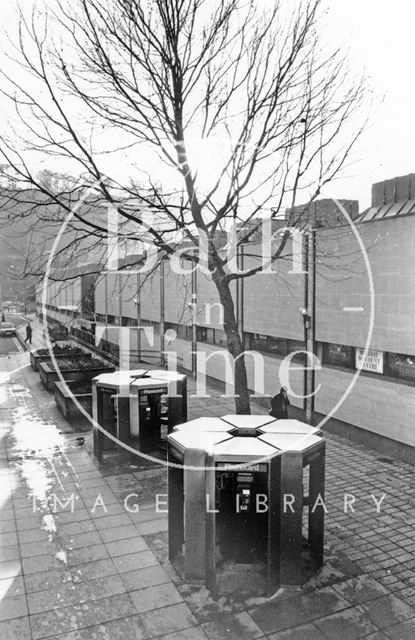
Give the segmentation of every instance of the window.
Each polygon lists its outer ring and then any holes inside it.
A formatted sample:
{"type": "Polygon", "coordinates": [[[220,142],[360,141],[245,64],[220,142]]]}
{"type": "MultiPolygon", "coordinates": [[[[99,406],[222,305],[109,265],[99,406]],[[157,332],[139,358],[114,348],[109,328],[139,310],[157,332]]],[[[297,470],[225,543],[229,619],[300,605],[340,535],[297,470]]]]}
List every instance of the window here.
{"type": "Polygon", "coordinates": [[[203,327],[197,327],[197,341],[200,342],[207,342],[207,328],[203,327]]]}
{"type": "Polygon", "coordinates": [[[263,352],[265,353],[285,356],[289,353],[288,346],[289,340],[282,338],[264,335],[265,334],[245,334],[245,346],[251,350],[263,352]]]}
{"type": "Polygon", "coordinates": [[[132,318],[123,316],[121,320],[122,320],[122,326],[126,326],[137,327],[137,319],[132,318]]]}
{"type": "Polygon", "coordinates": [[[415,356],[393,353],[388,353],[386,360],[386,373],[388,376],[411,380],[415,380],[415,356]]]}
{"type": "Polygon", "coordinates": [[[261,351],[267,351],[267,337],[266,335],[258,334],[249,334],[249,340],[248,344],[250,350],[261,351]]]}
{"type": "Polygon", "coordinates": [[[327,364],[342,367],[353,369],[354,368],[353,347],[332,343],[323,343],[323,364],[327,364]]]}
{"type": "Polygon", "coordinates": [[[175,323],[167,322],[165,324],[165,331],[170,330],[174,330],[176,333],[178,339],[187,340],[192,340],[192,326],[179,324],[175,323]]]}
{"type": "Polygon", "coordinates": [[[192,327],[187,325],[183,325],[175,323],[169,322],[164,322],[164,331],[172,330],[175,331],[178,339],[188,340],[192,340],[192,327]]]}
{"type": "Polygon", "coordinates": [[[160,331],[160,323],[155,321],[143,319],[140,319],[140,326],[145,327],[153,327],[155,333],[159,333],[160,331]]]}
{"type": "Polygon", "coordinates": [[[191,340],[192,340],[192,326],[186,325],[176,325],[177,327],[176,331],[178,339],[191,340]]]}
{"type": "Polygon", "coordinates": [[[216,333],[214,329],[208,328],[206,332],[206,339],[207,343],[211,344],[215,344],[215,333],[216,333]]]}
{"type": "Polygon", "coordinates": [[[212,343],[213,343],[220,346],[226,347],[227,345],[227,339],[225,331],[217,329],[209,329],[208,332],[208,339],[209,337],[209,332],[211,332],[212,338],[212,343]]]}
{"type": "Polygon", "coordinates": [[[293,362],[299,362],[303,364],[306,364],[307,355],[303,352],[306,350],[306,346],[303,340],[287,339],[287,355],[291,355],[295,352],[302,352],[292,357],[293,362]]]}
{"type": "MultiPolygon", "coordinates": [[[[222,330],[214,329],[206,327],[197,326],[197,341],[220,346],[227,346],[227,340],[225,332],[222,330]]],[[[187,327],[190,331],[190,340],[191,338],[191,331],[192,327],[187,327]]]]}

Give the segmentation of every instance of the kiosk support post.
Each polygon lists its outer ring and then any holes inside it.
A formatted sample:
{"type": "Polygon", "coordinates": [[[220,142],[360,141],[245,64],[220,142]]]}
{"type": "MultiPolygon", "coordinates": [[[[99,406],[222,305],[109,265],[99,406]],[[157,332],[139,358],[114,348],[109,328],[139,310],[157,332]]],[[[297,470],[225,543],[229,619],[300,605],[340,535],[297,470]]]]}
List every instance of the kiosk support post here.
{"type": "Polygon", "coordinates": [[[186,580],[204,583],[206,578],[206,504],[205,481],[206,451],[202,449],[190,449],[186,450],[184,461],[184,492],[185,496],[184,529],[184,535],[186,548],[185,561],[185,574],[186,580]],[[200,467],[200,469],[191,469],[187,467],[200,467]]]}
{"type": "Polygon", "coordinates": [[[297,585],[301,583],[302,524],[303,498],[302,457],[301,453],[286,451],[280,457],[280,494],[281,498],[280,513],[280,582],[281,586],[297,585]]]}
{"type": "MultiPolygon", "coordinates": [[[[94,452],[98,460],[102,461],[103,457],[104,445],[104,435],[99,428],[94,427],[93,432],[93,444],[94,452]]],[[[96,424],[101,424],[102,420],[102,408],[98,405],[97,398],[97,390],[96,385],[94,382],[92,385],[92,397],[93,419],[96,424]]]]}
{"type": "Polygon", "coordinates": [[[206,583],[207,587],[212,593],[216,593],[216,514],[215,509],[216,487],[215,461],[213,455],[208,454],[206,457],[206,492],[209,497],[210,507],[206,514],[206,548],[205,552],[206,556],[206,583]]]}
{"type": "Polygon", "coordinates": [[[269,461],[268,488],[269,511],[268,526],[268,543],[267,554],[268,558],[267,571],[267,594],[269,597],[276,592],[280,585],[280,554],[279,554],[281,534],[279,523],[280,523],[280,497],[279,492],[274,489],[279,486],[280,480],[280,470],[281,462],[280,457],[275,457],[269,461]]]}
{"type": "Polygon", "coordinates": [[[181,551],[184,540],[184,482],[183,469],[178,466],[172,466],[173,464],[177,465],[177,462],[174,462],[169,456],[168,475],[168,520],[169,542],[169,560],[172,562],[177,554],[181,551]]]}
{"type": "MultiPolygon", "coordinates": [[[[116,399],[117,405],[117,437],[120,442],[128,442],[130,437],[130,401],[129,396],[118,395],[116,399]]],[[[120,464],[130,461],[132,455],[122,445],[118,445],[118,460],[120,464]]]]}
{"type": "Polygon", "coordinates": [[[313,513],[313,507],[319,497],[324,501],[325,481],[325,442],[319,452],[310,461],[309,501],[309,515],[308,538],[311,556],[319,565],[323,565],[324,549],[324,524],[325,512],[323,506],[318,505],[313,513]]]}

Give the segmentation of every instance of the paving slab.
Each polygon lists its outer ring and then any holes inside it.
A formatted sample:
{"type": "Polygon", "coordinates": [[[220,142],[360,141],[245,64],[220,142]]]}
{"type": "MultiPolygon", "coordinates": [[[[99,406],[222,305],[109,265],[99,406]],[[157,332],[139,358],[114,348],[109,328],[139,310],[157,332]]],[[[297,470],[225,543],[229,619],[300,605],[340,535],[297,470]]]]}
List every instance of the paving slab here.
{"type": "MultiPolygon", "coordinates": [[[[327,640],[327,636],[312,623],[301,625],[284,631],[271,634],[267,636],[267,640],[327,640]]],[[[339,634],[338,640],[343,640],[339,634]]]]}
{"type": "Polygon", "coordinates": [[[388,627],[402,623],[414,617],[414,611],[412,607],[393,595],[389,594],[363,603],[358,606],[361,611],[379,627],[383,629],[387,632],[388,627]]]}
{"type": "Polygon", "coordinates": [[[197,627],[197,622],[186,604],[175,604],[159,609],[145,612],[140,615],[142,622],[147,633],[152,636],[161,636],[174,631],[178,631],[192,627],[197,627]]]}
{"type": "Polygon", "coordinates": [[[362,612],[358,607],[352,607],[331,615],[315,620],[314,623],[330,640],[338,640],[339,636],[343,640],[356,640],[378,631],[378,627],[366,616],[362,612]]]}
{"type": "Polygon", "coordinates": [[[144,568],[139,571],[128,571],[121,574],[121,578],[128,589],[133,591],[170,582],[170,577],[158,563],[150,567],[144,568]]]}
{"type": "Polygon", "coordinates": [[[0,622],[16,618],[24,617],[28,615],[26,599],[25,595],[17,595],[3,598],[0,602],[0,622]]]}
{"type": "Polygon", "coordinates": [[[41,591],[37,591],[27,594],[27,601],[30,614],[33,614],[73,605],[78,604],[79,600],[75,587],[71,581],[55,588],[41,591]]]}
{"type": "Polygon", "coordinates": [[[250,615],[246,612],[242,612],[234,615],[226,614],[221,614],[215,617],[215,619],[201,625],[209,640],[221,640],[224,638],[229,638],[229,640],[254,640],[263,637],[263,632],[250,615]]]}
{"type": "Polygon", "coordinates": [[[81,605],[84,616],[87,626],[91,626],[111,621],[122,619],[135,614],[136,610],[131,598],[128,593],[124,593],[93,600],[89,600],[81,605]]]}
{"type": "Polygon", "coordinates": [[[170,583],[165,583],[160,585],[141,589],[137,591],[130,592],[130,596],[138,613],[159,609],[174,604],[178,604],[183,602],[183,598],[174,586],[170,583]]]}
{"type": "MultiPolygon", "coordinates": [[[[146,640],[151,637],[160,640],[342,640],[406,640],[415,637],[415,543],[413,537],[415,498],[414,467],[394,460],[381,459],[375,451],[334,436],[327,436],[326,564],[299,592],[282,591],[271,601],[259,597],[253,601],[232,593],[222,598],[215,597],[202,586],[185,584],[181,575],[167,561],[167,517],[155,511],[155,495],[167,493],[167,470],[136,459],[134,465],[120,465],[114,460],[103,465],[93,459],[91,434],[83,433],[84,445],[80,447],[73,432],[54,408],[53,398],[39,384],[37,375],[26,367],[13,374],[5,387],[7,400],[0,408],[0,481],[2,505],[0,516],[0,636],[8,640],[146,640]],[[62,500],[74,493],[74,510],[53,507],[53,495],[62,500]],[[34,427],[24,432],[21,427],[22,416],[30,416],[34,427]],[[354,495],[353,506],[345,510],[345,493],[354,495]],[[33,428],[39,437],[39,447],[33,448],[33,428]],[[377,513],[376,502],[385,493],[381,509],[377,513]],[[137,511],[127,509],[124,500],[128,497],[128,506],[137,505],[137,511]],[[34,495],[39,511],[31,510],[34,495]]],[[[212,388],[210,399],[189,398],[189,417],[233,415],[232,400],[215,397],[219,393],[212,388]]],[[[0,363],[0,367],[13,370],[13,360],[0,363]]],[[[253,412],[266,415],[264,408],[253,405],[253,412]]],[[[189,393],[195,386],[189,380],[189,393]]],[[[22,353],[18,365],[24,362],[22,353]]]]}
{"type": "Polygon", "coordinates": [[[84,582],[79,582],[74,584],[78,599],[81,604],[93,600],[100,600],[104,598],[127,593],[127,588],[120,575],[112,575],[107,577],[94,579],[84,582]]]}
{"type": "Polygon", "coordinates": [[[15,618],[11,620],[0,622],[0,638],[10,640],[32,640],[32,636],[31,629],[29,622],[29,617],[25,616],[19,618],[15,618]]]}

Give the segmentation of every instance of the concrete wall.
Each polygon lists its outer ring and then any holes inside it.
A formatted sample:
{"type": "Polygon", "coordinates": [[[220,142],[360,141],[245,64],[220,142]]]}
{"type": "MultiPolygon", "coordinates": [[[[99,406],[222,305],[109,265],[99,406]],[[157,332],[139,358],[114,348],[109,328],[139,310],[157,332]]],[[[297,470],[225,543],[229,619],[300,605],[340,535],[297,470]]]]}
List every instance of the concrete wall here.
{"type": "Polygon", "coordinates": [[[121,311],[121,315],[126,318],[137,319],[139,311],[138,309],[139,293],[139,274],[134,272],[130,274],[126,271],[121,277],[121,298],[122,304],[121,311]]]}
{"type": "MultiPolygon", "coordinates": [[[[274,273],[261,272],[243,280],[243,326],[245,331],[279,337],[297,339],[303,339],[303,323],[299,308],[304,306],[304,275],[295,273],[292,255],[292,248],[289,244],[285,253],[285,257],[272,267],[274,273]]],[[[259,244],[255,244],[244,247],[244,258],[243,263],[244,269],[254,268],[260,264],[261,249],[259,244]]]]}
{"type": "Polygon", "coordinates": [[[158,322],[160,322],[160,276],[159,269],[148,275],[146,274],[141,276],[140,297],[140,312],[141,318],[158,322]]]}
{"type": "MultiPolygon", "coordinates": [[[[374,308],[373,334],[370,345],[371,349],[415,355],[415,229],[413,216],[361,223],[358,229],[365,252],[361,248],[355,234],[349,227],[318,231],[316,245],[316,339],[318,343],[333,343],[364,348],[371,325],[371,288],[368,270],[373,274],[374,308]]],[[[362,373],[350,390],[355,371],[325,366],[316,376],[316,383],[322,385],[316,397],[316,410],[327,415],[339,403],[335,414],[337,418],[372,432],[415,446],[415,386],[374,373],[362,373]],[[342,397],[347,391],[347,398],[340,404],[342,397]]],[[[279,262],[275,273],[254,275],[239,284],[239,296],[243,295],[243,330],[247,332],[298,340],[303,339],[303,321],[298,309],[304,305],[304,274],[293,273],[292,250],[288,246],[285,259],[279,262]]],[[[185,325],[192,323],[188,305],[191,295],[191,278],[189,274],[177,276],[166,262],[164,277],[164,321],[185,325]]],[[[140,316],[143,321],[160,322],[160,273],[158,269],[153,275],[140,277],[140,316]]],[[[97,283],[95,301],[97,313],[117,316],[119,312],[119,281],[117,275],[110,274],[97,283]]],[[[214,283],[198,272],[197,278],[198,288],[197,325],[221,328],[218,315],[214,311],[209,325],[204,307],[219,301],[214,283]]],[[[260,354],[263,369],[264,393],[272,396],[281,383],[281,358],[260,354]]],[[[133,300],[137,293],[137,276],[126,277],[122,286],[122,316],[136,318],[137,306],[133,300]]],[[[165,348],[177,352],[178,365],[191,369],[190,341],[178,339],[165,348]]],[[[207,361],[207,374],[220,380],[225,380],[225,359],[217,353],[207,361]]],[[[301,394],[303,373],[300,365],[292,363],[290,377],[293,392],[301,394]]],[[[244,248],[245,255],[244,269],[258,264],[259,245],[251,244],[244,248]]],[[[51,286],[51,298],[55,301],[64,295],[65,304],[77,304],[77,290],[75,284],[72,291],[59,292],[51,286]]],[[[160,336],[156,332],[153,343],[141,332],[141,349],[156,354],[160,349],[160,336]]],[[[246,356],[250,388],[261,388],[261,381],[254,380],[254,363],[251,356],[246,356]]],[[[198,342],[198,349],[208,356],[219,350],[220,346],[198,342]]],[[[107,338],[116,341],[116,331],[110,329],[107,338]]],[[[293,405],[302,406],[302,401],[292,396],[293,405]]],[[[136,349],[137,339],[133,333],[132,343],[136,349]]],[[[233,285],[233,296],[236,304],[236,285],[233,285]]]]}
{"type": "MultiPolygon", "coordinates": [[[[175,274],[172,270],[170,261],[166,261],[164,265],[164,290],[165,312],[165,321],[177,324],[186,325],[191,324],[192,316],[188,304],[191,300],[192,288],[192,279],[190,274],[175,274]]],[[[184,265],[188,269],[190,265],[184,265]]]]}

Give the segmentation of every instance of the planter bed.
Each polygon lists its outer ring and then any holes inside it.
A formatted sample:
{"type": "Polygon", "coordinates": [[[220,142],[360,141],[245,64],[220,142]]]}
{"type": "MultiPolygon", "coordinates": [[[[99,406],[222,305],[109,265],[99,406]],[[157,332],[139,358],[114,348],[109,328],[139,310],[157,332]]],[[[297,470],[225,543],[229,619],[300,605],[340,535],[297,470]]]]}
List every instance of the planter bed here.
{"type": "MultiPolygon", "coordinates": [[[[53,348],[54,357],[58,360],[64,358],[72,358],[73,356],[80,357],[80,356],[89,358],[92,355],[77,346],[66,344],[64,345],[54,345],[53,348]]],[[[45,348],[36,350],[30,352],[30,362],[34,371],[39,371],[39,363],[50,360],[50,353],[48,349],[45,348]]]]}
{"type": "Polygon", "coordinates": [[[58,381],[54,383],[54,393],[55,401],[59,410],[69,423],[76,423],[85,422],[86,418],[77,405],[74,399],[86,410],[89,415],[92,415],[92,391],[91,384],[80,383],[69,380],[66,383],[69,388],[69,391],[62,382],[58,381]]]}
{"type": "MultiPolygon", "coordinates": [[[[64,379],[79,382],[90,382],[96,376],[100,374],[115,371],[115,367],[95,358],[90,357],[86,358],[82,357],[73,359],[63,358],[59,360],[59,369],[60,373],[64,379]]],[[[54,369],[53,364],[50,359],[39,363],[39,371],[41,382],[48,391],[53,391],[53,386],[55,381],[59,381],[59,377],[58,372],[54,369]]]]}
{"type": "Polygon", "coordinates": [[[48,330],[49,336],[52,341],[62,340],[66,340],[68,337],[68,330],[65,326],[57,324],[53,324],[48,326],[48,330]]]}

